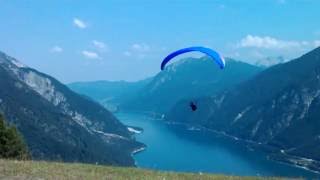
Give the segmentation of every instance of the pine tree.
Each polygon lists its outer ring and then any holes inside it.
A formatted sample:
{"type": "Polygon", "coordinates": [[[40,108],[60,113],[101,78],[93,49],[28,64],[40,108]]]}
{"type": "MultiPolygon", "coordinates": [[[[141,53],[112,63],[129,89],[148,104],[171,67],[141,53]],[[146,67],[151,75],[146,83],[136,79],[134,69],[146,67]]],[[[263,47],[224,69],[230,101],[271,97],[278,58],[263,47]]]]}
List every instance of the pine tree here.
{"type": "Polygon", "coordinates": [[[24,142],[22,137],[14,126],[7,126],[4,119],[2,115],[0,113],[0,158],[18,159],[20,160],[29,159],[29,155],[26,144],[24,142]]]}

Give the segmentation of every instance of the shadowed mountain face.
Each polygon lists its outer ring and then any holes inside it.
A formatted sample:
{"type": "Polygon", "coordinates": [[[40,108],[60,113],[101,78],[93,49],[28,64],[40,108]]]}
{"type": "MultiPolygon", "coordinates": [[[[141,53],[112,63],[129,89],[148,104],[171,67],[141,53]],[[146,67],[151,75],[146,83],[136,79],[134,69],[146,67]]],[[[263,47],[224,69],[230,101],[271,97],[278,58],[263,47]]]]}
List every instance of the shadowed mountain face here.
{"type": "Polygon", "coordinates": [[[133,165],[134,162],[131,156],[132,151],[143,145],[133,140],[130,133],[125,126],[118,121],[112,114],[97,103],[89,99],[77,94],[70,90],[64,85],[53,78],[23,65],[13,58],[8,56],[4,53],[0,53],[0,110],[6,117],[9,122],[16,125],[21,132],[26,141],[34,159],[75,161],[121,165],[133,165]]]}
{"type": "Polygon", "coordinates": [[[198,111],[194,112],[189,111],[186,107],[189,100],[179,102],[167,115],[168,120],[194,124],[221,131],[245,139],[250,140],[281,149],[281,153],[301,156],[318,160],[320,160],[320,65],[320,47],[300,57],[287,63],[274,66],[260,73],[253,78],[242,83],[234,87],[221,92],[212,97],[206,97],[197,99],[198,105],[198,111]]]}
{"type": "Polygon", "coordinates": [[[150,82],[128,101],[124,102],[120,107],[126,110],[145,111],[164,113],[171,109],[172,106],[178,101],[185,98],[195,99],[196,97],[210,95],[214,94],[219,91],[232,86],[249,78],[261,71],[262,69],[245,63],[229,59],[226,62],[226,68],[223,70],[219,69],[213,60],[207,57],[204,57],[199,59],[195,58],[188,58],[180,60],[177,62],[170,65],[163,71],[157,74],[150,82]]]}

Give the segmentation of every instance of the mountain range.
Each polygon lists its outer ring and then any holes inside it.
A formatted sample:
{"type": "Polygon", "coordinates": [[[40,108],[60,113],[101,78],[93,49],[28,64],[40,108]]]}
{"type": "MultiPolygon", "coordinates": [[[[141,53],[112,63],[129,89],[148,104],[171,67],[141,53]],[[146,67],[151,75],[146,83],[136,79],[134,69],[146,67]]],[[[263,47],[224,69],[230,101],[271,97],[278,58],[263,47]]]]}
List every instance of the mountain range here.
{"type": "Polygon", "coordinates": [[[78,93],[83,94],[99,102],[109,109],[113,110],[142,112],[154,114],[162,114],[170,110],[173,105],[178,101],[185,98],[195,98],[201,96],[214,94],[219,91],[234,85],[245,80],[263,70],[263,68],[252,65],[231,59],[226,60],[227,66],[225,70],[221,71],[211,59],[207,57],[203,57],[201,58],[186,58],[178,61],[168,66],[165,70],[160,72],[154,77],[136,82],[117,81],[115,82],[106,81],[86,82],[79,82],[68,84],[71,89],[78,93]]]}
{"type": "Polygon", "coordinates": [[[117,165],[134,165],[134,161],[130,154],[145,145],[136,142],[132,136],[132,132],[107,110],[97,103],[89,98],[74,92],[54,78],[22,64],[17,60],[9,56],[4,53],[0,52],[0,113],[4,114],[9,123],[14,124],[22,134],[27,144],[33,159],[50,160],[60,160],[72,162],[76,161],[83,162],[108,164],[117,165]]]}
{"type": "MultiPolygon", "coordinates": [[[[317,48],[298,58],[266,68],[258,67],[234,60],[228,59],[226,69],[222,71],[217,68],[213,61],[205,57],[199,58],[186,58],[172,64],[152,78],[141,82],[134,88],[127,88],[126,96],[117,95],[117,106],[123,111],[151,112],[164,114],[166,122],[185,124],[211,130],[249,143],[253,146],[263,149],[271,153],[270,158],[320,171],[320,119],[320,48],[317,48]],[[190,101],[195,102],[199,108],[193,113],[189,106],[190,101]]],[[[85,95],[96,98],[90,92],[85,95]]],[[[110,91],[109,97],[116,93],[110,91]]]]}
{"type": "Polygon", "coordinates": [[[284,161],[300,165],[307,166],[312,169],[320,170],[320,99],[320,47],[300,57],[289,62],[273,66],[261,72],[255,76],[233,87],[220,92],[214,95],[197,99],[198,105],[198,111],[192,112],[186,108],[190,99],[178,102],[166,116],[168,121],[173,122],[185,123],[203,127],[226,134],[270,148],[271,146],[279,154],[287,157],[284,161]]]}
{"type": "Polygon", "coordinates": [[[226,67],[224,70],[220,70],[212,59],[208,57],[203,57],[201,58],[188,58],[182,59],[170,65],[163,71],[159,73],[144,87],[130,99],[122,103],[120,107],[125,110],[144,111],[159,113],[165,113],[170,110],[177,101],[186,98],[191,98],[191,100],[200,96],[210,95],[232,86],[247,79],[261,71],[262,68],[238,61],[230,59],[226,59],[226,67]]]}

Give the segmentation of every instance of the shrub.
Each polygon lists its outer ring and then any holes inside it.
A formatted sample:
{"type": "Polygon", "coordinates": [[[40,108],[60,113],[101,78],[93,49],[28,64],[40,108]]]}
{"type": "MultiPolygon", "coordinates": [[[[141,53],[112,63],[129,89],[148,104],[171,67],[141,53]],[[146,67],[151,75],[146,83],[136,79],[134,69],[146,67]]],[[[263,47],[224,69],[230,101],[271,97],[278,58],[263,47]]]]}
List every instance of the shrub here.
{"type": "Polygon", "coordinates": [[[31,158],[28,152],[27,147],[22,137],[15,127],[11,125],[12,126],[8,126],[5,121],[4,117],[0,114],[0,158],[13,159],[23,160],[31,158]]]}

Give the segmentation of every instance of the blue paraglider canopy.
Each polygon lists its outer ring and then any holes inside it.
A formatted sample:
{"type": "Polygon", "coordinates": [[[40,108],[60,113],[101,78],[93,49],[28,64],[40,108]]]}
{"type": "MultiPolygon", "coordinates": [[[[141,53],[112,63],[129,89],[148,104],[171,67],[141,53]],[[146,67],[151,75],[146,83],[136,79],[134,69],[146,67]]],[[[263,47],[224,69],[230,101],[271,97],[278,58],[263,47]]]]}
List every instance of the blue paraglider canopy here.
{"type": "Polygon", "coordinates": [[[189,52],[196,51],[201,52],[207,55],[213,59],[218,65],[222,70],[225,66],[225,61],[223,57],[220,54],[213,50],[205,47],[200,47],[200,46],[198,47],[190,47],[181,49],[174,52],[170,54],[162,61],[161,66],[161,70],[164,70],[165,66],[170,60],[179,55],[182,54],[189,52]]]}

